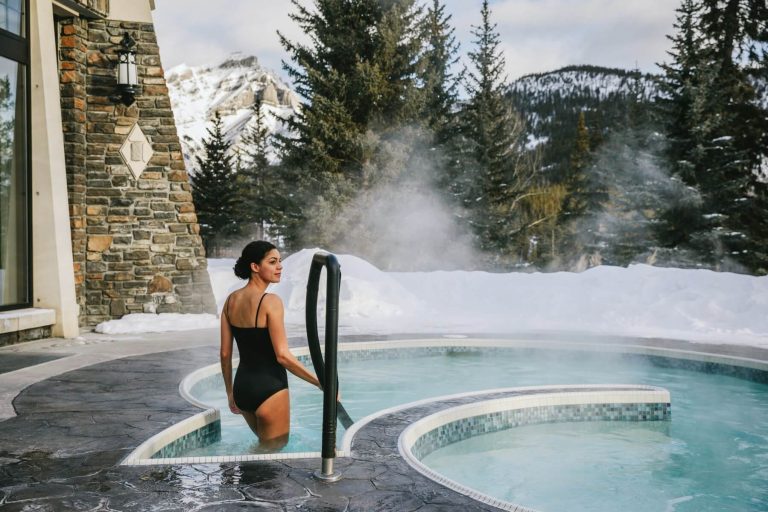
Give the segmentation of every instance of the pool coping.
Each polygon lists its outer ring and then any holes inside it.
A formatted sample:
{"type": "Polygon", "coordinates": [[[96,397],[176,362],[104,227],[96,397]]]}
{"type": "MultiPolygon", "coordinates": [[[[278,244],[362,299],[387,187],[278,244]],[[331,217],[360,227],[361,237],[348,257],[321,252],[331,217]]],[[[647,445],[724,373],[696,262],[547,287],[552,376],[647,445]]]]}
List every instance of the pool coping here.
{"type": "MultiPolygon", "coordinates": [[[[575,344],[571,342],[499,338],[452,337],[448,338],[419,338],[357,342],[343,342],[338,345],[338,353],[366,350],[374,351],[399,349],[456,347],[485,348],[524,348],[548,350],[562,350],[588,352],[605,351],[614,353],[664,357],[705,363],[724,364],[768,372],[768,362],[745,357],[706,353],[689,350],[638,345],[587,342],[575,344]]],[[[192,418],[203,417],[210,419],[205,423],[189,418],[169,427],[142,443],[123,459],[120,465],[152,465],[239,462],[267,460],[285,460],[322,457],[320,452],[283,452],[271,454],[249,454],[161,458],[151,458],[157,452],[152,450],[158,446],[162,447],[190,433],[188,426],[197,423],[199,428],[212,421],[220,421],[220,412],[215,419],[209,413],[210,406],[199,401],[191,393],[191,389],[198,381],[220,372],[220,364],[214,363],[191,372],[182,379],[179,385],[179,393],[188,403],[205,410],[192,418]]],[[[354,436],[370,422],[383,415],[439,400],[448,400],[481,394],[490,394],[508,390],[510,388],[501,388],[433,397],[403,404],[381,410],[357,420],[345,433],[337,452],[337,458],[351,457],[354,436]]],[[[295,347],[290,349],[296,357],[309,357],[308,347],[295,347]]]]}

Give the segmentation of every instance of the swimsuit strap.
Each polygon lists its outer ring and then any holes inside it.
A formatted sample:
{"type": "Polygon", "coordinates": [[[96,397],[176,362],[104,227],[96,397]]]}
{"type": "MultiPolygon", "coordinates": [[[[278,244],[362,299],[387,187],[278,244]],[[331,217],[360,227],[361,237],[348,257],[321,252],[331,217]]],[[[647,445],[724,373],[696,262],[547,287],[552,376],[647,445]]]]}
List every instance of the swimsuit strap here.
{"type": "Polygon", "coordinates": [[[264,298],[267,294],[268,293],[264,293],[261,298],[258,304],[256,313],[254,326],[258,328],[257,323],[258,325],[258,316],[261,305],[264,298]]]}

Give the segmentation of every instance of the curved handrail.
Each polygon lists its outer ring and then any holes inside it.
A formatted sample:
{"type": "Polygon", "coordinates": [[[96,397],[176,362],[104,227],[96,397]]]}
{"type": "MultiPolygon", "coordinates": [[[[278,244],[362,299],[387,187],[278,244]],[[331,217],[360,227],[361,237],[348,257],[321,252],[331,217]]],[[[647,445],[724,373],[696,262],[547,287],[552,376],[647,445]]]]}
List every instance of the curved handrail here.
{"type": "Polygon", "coordinates": [[[338,327],[338,308],[341,274],[339,262],[333,254],[318,252],[313,256],[308,281],[305,311],[308,345],[315,372],[323,387],[322,457],[323,461],[322,471],[317,477],[328,480],[335,480],[339,478],[338,473],[333,473],[333,460],[336,455],[336,420],[340,419],[345,428],[349,428],[353,422],[341,403],[337,401],[338,388],[337,361],[338,327]],[[327,268],[326,291],[325,357],[321,353],[317,322],[317,302],[320,276],[323,266],[327,268]]]}

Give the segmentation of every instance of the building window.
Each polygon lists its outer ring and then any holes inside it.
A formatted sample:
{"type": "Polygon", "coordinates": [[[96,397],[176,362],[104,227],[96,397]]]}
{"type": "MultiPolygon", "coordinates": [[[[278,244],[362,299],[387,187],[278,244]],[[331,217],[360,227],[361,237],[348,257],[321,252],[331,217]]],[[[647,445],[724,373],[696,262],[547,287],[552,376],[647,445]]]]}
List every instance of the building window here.
{"type": "Polygon", "coordinates": [[[0,29],[2,29],[13,34],[20,36],[24,35],[22,31],[24,24],[22,10],[22,0],[0,0],[0,29]]]}
{"type": "Polygon", "coordinates": [[[0,310],[31,305],[30,202],[30,185],[28,103],[28,70],[29,58],[28,43],[24,36],[26,32],[24,9],[27,3],[20,0],[0,0],[0,310]]]}

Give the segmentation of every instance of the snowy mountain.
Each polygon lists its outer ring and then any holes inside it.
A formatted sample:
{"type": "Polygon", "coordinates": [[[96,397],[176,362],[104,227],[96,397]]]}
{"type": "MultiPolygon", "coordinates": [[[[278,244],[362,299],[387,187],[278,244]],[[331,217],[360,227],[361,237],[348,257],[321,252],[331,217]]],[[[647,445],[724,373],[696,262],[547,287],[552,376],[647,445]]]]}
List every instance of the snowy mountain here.
{"type": "Polygon", "coordinates": [[[529,147],[540,146],[543,167],[555,176],[561,176],[566,173],[576,142],[576,132],[579,114],[583,111],[592,144],[597,146],[609,133],[626,128],[635,115],[635,122],[641,121],[638,117],[648,116],[651,104],[657,95],[655,76],[634,71],[593,66],[570,66],[555,71],[524,76],[509,84],[506,95],[516,110],[524,116],[527,126],[529,147]]]}
{"type": "Polygon", "coordinates": [[[527,113],[530,128],[536,130],[544,124],[553,122],[561,107],[579,110],[590,109],[617,101],[623,104],[632,97],[642,102],[652,102],[656,94],[654,76],[633,71],[593,66],[570,66],[558,70],[544,73],[527,75],[512,82],[508,89],[509,96],[515,99],[516,106],[527,113]]]}
{"type": "Polygon", "coordinates": [[[282,133],[286,128],[280,120],[291,116],[299,109],[299,100],[296,94],[272,72],[261,68],[256,57],[235,53],[216,65],[192,67],[182,64],[167,71],[166,78],[179,136],[188,170],[194,172],[196,166],[194,157],[201,153],[203,139],[208,137],[207,131],[217,111],[223,120],[225,134],[236,152],[241,137],[255,120],[254,105],[261,98],[266,123],[271,133],[282,133]]]}
{"type": "MultiPolygon", "coordinates": [[[[656,92],[652,76],[631,71],[590,66],[572,66],[550,72],[525,76],[509,84],[507,96],[517,110],[523,114],[527,122],[529,148],[540,144],[543,151],[543,165],[555,172],[567,162],[574,147],[578,114],[582,111],[587,112],[587,125],[593,134],[605,133],[625,122],[631,97],[643,104],[651,102],[656,92]]],[[[225,134],[236,152],[241,135],[254,121],[253,105],[260,97],[268,128],[273,133],[282,133],[287,129],[280,119],[294,115],[300,107],[298,96],[273,73],[261,68],[256,57],[236,53],[216,65],[191,67],[182,64],[169,70],[165,75],[188,170],[195,172],[195,155],[199,154],[216,111],[223,117],[225,134]]]]}

